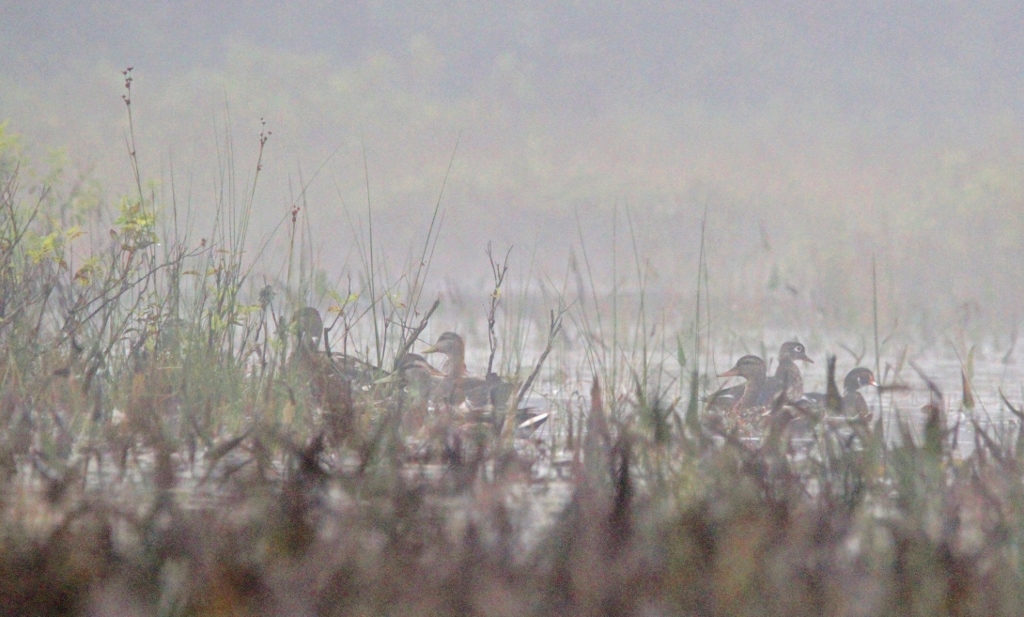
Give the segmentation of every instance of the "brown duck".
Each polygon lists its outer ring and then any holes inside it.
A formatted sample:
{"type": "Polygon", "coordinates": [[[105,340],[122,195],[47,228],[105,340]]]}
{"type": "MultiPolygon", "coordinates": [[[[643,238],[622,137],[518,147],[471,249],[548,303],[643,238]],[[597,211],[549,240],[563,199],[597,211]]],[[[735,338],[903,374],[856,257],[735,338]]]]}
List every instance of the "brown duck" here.
{"type": "Polygon", "coordinates": [[[738,376],[746,380],[740,397],[735,400],[729,410],[733,412],[743,411],[766,406],[771,400],[771,386],[767,383],[766,364],[760,357],[753,355],[745,355],[739,359],[734,367],[719,376],[725,377],[738,376]]]}
{"type": "Polygon", "coordinates": [[[326,349],[321,350],[325,331],[322,319],[318,310],[308,306],[298,310],[293,316],[291,328],[295,335],[295,347],[288,361],[289,370],[297,371],[310,380],[314,395],[318,402],[323,398],[326,388],[340,389],[343,385],[366,386],[388,374],[376,366],[349,355],[338,353],[327,353],[326,349]]]}
{"type": "Polygon", "coordinates": [[[789,402],[795,402],[803,396],[803,381],[801,372],[795,360],[814,363],[806,354],[804,345],[798,342],[787,342],[781,346],[779,354],[779,362],[771,385],[778,388],[778,392],[785,392],[785,400],[789,402]]]}
{"type": "MultiPolygon", "coordinates": [[[[441,370],[444,376],[434,389],[430,398],[437,404],[452,408],[463,407],[480,420],[494,424],[496,430],[500,430],[505,418],[504,413],[514,392],[514,385],[492,372],[484,379],[468,376],[465,361],[465,343],[459,335],[453,332],[444,332],[435,344],[423,350],[424,354],[443,353],[446,357],[441,370]]],[[[533,408],[520,408],[516,414],[516,428],[518,433],[528,432],[545,423],[551,412],[542,413],[533,408]]]]}
{"type": "Polygon", "coordinates": [[[397,389],[389,400],[397,405],[402,415],[402,424],[405,429],[413,431],[418,430],[424,426],[428,413],[428,405],[431,395],[443,380],[444,374],[434,368],[420,354],[406,353],[396,362],[396,370],[390,375],[375,381],[376,385],[394,384],[397,389]]]}
{"type": "Polygon", "coordinates": [[[435,392],[434,401],[456,407],[464,404],[472,410],[482,409],[488,407],[495,409],[505,409],[513,390],[513,385],[492,373],[483,379],[468,376],[465,360],[465,345],[463,339],[455,332],[446,332],[441,335],[436,343],[423,351],[424,354],[441,353],[447,357],[441,367],[444,377],[435,392]]]}

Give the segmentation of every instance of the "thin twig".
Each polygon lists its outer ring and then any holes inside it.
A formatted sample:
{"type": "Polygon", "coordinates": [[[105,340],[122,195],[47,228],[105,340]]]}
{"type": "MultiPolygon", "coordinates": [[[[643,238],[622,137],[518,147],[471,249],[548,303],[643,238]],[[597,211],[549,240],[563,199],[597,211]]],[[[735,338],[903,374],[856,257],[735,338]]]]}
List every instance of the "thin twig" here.
{"type": "Polygon", "coordinates": [[[494,288],[491,295],[487,318],[488,329],[489,357],[486,371],[488,375],[493,372],[493,364],[497,348],[497,336],[495,331],[496,313],[502,292],[502,285],[508,270],[508,262],[512,247],[510,246],[500,266],[494,259],[490,242],[488,242],[486,252],[490,265],[494,282],[494,288]]]}
{"type": "Polygon", "coordinates": [[[556,338],[562,327],[562,319],[566,311],[566,307],[560,307],[557,313],[551,310],[549,332],[546,347],[539,358],[533,370],[519,391],[514,403],[516,403],[509,408],[514,410],[518,408],[523,399],[532,386],[541,369],[544,362],[552,350],[556,338]]]}
{"type": "Polygon", "coordinates": [[[395,359],[395,369],[397,369],[398,362],[411,348],[428,324],[429,320],[440,304],[441,300],[440,295],[425,314],[418,326],[411,331],[405,342],[398,352],[395,359]]]}

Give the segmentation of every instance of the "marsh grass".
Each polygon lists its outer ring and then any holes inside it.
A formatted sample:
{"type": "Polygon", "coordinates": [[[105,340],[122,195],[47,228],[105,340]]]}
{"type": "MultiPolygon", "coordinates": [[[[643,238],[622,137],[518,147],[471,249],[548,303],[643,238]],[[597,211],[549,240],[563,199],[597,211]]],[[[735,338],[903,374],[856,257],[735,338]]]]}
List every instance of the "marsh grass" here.
{"type": "MultiPolygon", "coordinates": [[[[636,307],[620,294],[617,263],[610,304],[598,298],[584,228],[565,280],[575,282],[574,298],[547,281],[544,311],[526,306],[536,296],[508,292],[508,263],[490,260],[496,285],[485,305],[491,367],[501,340],[501,371],[521,385],[510,415],[531,389],[563,387],[548,434],[528,439],[467,431],[459,448],[422,464],[401,424],[409,400],[390,386],[359,386],[317,371],[332,350],[354,355],[385,369],[415,344],[442,303],[421,301],[444,214],[440,194],[418,259],[390,275],[374,249],[371,200],[367,200],[368,239],[355,238],[363,267],[360,283],[322,292],[332,301],[309,372],[302,370],[294,312],[306,305],[317,275],[303,245],[304,204],[286,212],[288,256],[284,281],[254,282],[249,225],[268,131],[263,129],[251,181],[242,191],[225,185],[215,228],[199,241],[185,228],[160,238],[155,197],[145,191],[132,137],[128,148],[138,185],[109,218],[93,222],[111,234],[83,251],[79,231],[49,215],[75,200],[55,179],[24,187],[21,155],[0,136],[0,255],[0,614],[632,615],[1014,615],[1024,612],[1024,469],[1018,432],[973,420],[975,448],[966,455],[956,448],[957,431],[938,387],[920,435],[907,419],[842,422],[775,409],[758,441],[712,423],[700,406],[712,373],[707,263],[701,249],[696,310],[691,327],[673,328],[671,317],[651,314],[649,272],[628,212],[636,307]],[[556,514],[540,521],[520,506],[524,500],[547,502],[556,514]],[[544,496],[561,485],[570,496],[565,503],[544,496]]],[[[973,412],[972,359],[963,366],[963,408],[973,412]]],[[[898,380],[907,356],[903,351],[884,383],[898,380]]],[[[1024,428],[1020,403],[1002,399],[1024,428]]],[[[836,397],[834,358],[829,364],[829,391],[836,397]]]]}

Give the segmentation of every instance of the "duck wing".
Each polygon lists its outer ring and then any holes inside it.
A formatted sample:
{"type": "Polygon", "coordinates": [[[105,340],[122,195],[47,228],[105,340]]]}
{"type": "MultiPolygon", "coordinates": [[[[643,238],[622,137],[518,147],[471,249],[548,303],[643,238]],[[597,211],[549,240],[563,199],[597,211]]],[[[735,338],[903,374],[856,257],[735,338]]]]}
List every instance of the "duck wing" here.
{"type": "Polygon", "coordinates": [[[381,379],[386,378],[390,373],[368,362],[352,356],[335,352],[328,357],[334,371],[340,376],[356,386],[370,385],[381,379]]]}
{"type": "Polygon", "coordinates": [[[774,376],[766,377],[765,382],[757,392],[753,402],[753,407],[770,407],[780,395],[783,392],[784,386],[783,380],[774,376]]]}
{"type": "Polygon", "coordinates": [[[713,411],[727,411],[731,410],[742,396],[745,390],[746,384],[740,384],[735,386],[720,389],[707,398],[706,403],[706,409],[713,411]]]}
{"type": "Polygon", "coordinates": [[[517,410],[517,424],[515,432],[516,437],[523,438],[528,437],[548,421],[552,415],[553,411],[541,412],[535,408],[521,408],[517,410]]]}
{"type": "Polygon", "coordinates": [[[468,377],[464,379],[463,386],[467,405],[472,409],[481,409],[487,407],[492,407],[496,410],[502,410],[506,408],[513,392],[514,388],[513,384],[500,378],[492,372],[484,379],[468,377]]]}
{"type": "Polygon", "coordinates": [[[827,398],[825,394],[821,393],[813,392],[811,393],[806,393],[802,396],[801,400],[809,402],[813,406],[819,408],[824,409],[827,398]]]}
{"type": "Polygon", "coordinates": [[[857,391],[852,391],[842,397],[841,409],[844,416],[862,418],[868,418],[871,414],[865,399],[861,393],[857,391]]]}

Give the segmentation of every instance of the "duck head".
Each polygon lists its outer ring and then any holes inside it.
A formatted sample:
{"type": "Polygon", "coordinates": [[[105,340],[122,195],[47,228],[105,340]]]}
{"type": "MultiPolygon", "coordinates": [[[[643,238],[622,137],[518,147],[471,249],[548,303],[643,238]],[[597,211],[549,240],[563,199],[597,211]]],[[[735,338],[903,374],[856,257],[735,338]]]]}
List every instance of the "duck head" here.
{"type": "Polygon", "coordinates": [[[757,356],[753,355],[745,355],[739,359],[734,367],[724,373],[719,375],[723,377],[732,376],[739,376],[751,381],[755,381],[764,380],[767,368],[764,360],[757,356]]]}
{"type": "Polygon", "coordinates": [[[464,355],[465,347],[463,339],[457,334],[453,332],[445,332],[439,338],[436,343],[423,350],[422,354],[437,353],[442,353],[450,357],[464,355]]]}
{"type": "Polygon", "coordinates": [[[848,372],[844,380],[844,389],[847,393],[857,391],[860,387],[869,385],[874,387],[878,385],[873,374],[869,369],[861,367],[857,367],[848,372]]]}
{"type": "Polygon", "coordinates": [[[814,362],[806,355],[806,351],[804,345],[798,342],[786,342],[781,345],[779,353],[779,362],[787,360],[791,361],[800,360],[811,363],[814,362]]]}
{"type": "Polygon", "coordinates": [[[292,318],[294,330],[298,341],[299,346],[309,350],[313,350],[317,349],[324,332],[323,322],[319,312],[315,307],[306,306],[296,311],[292,318]]]}
{"type": "Polygon", "coordinates": [[[407,353],[398,360],[394,373],[375,382],[379,384],[400,382],[408,384],[417,383],[427,383],[433,378],[443,378],[444,374],[436,369],[419,354],[407,353]]]}

